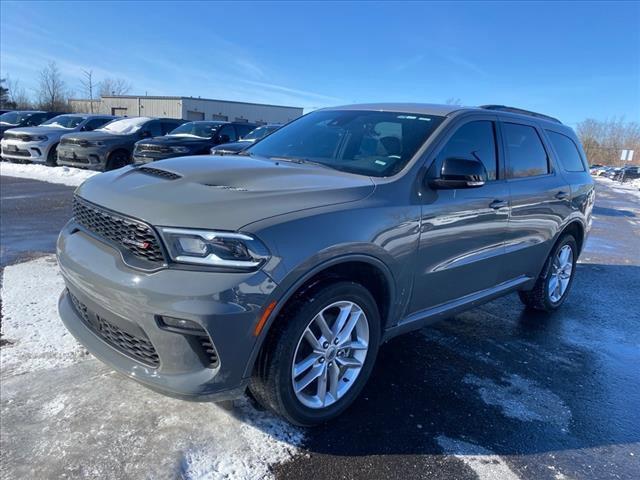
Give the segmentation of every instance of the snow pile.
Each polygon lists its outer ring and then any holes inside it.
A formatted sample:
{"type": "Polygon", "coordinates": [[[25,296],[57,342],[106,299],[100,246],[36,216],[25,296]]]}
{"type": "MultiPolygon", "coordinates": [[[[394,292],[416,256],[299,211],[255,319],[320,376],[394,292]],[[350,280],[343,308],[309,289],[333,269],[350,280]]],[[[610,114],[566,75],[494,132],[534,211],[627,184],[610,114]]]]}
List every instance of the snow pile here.
{"type": "Polygon", "coordinates": [[[85,180],[90,177],[97,174],[97,172],[74,168],[60,166],[58,167],[49,167],[44,165],[28,164],[17,164],[6,162],[0,162],[0,175],[31,179],[73,186],[78,186],[85,180]]]}
{"type": "Polygon", "coordinates": [[[628,181],[626,181],[623,183],[606,178],[600,177],[595,177],[596,181],[602,184],[605,184],[609,187],[615,191],[633,196],[640,199],[640,179],[636,179],[628,181]]]}
{"type": "Polygon", "coordinates": [[[6,267],[3,274],[1,295],[2,301],[2,339],[7,342],[0,350],[0,360],[3,375],[23,373],[75,363],[86,354],[86,350],[78,344],[62,323],[57,314],[57,304],[58,298],[64,287],[54,256],[47,256],[28,262],[6,267]]]}

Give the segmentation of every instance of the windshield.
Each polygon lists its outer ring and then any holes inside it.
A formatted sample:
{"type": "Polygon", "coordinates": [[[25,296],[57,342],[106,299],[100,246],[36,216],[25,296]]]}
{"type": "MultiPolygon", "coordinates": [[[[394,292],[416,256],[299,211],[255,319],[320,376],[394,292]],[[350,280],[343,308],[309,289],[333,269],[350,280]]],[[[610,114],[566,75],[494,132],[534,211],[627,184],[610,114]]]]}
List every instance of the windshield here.
{"type": "Polygon", "coordinates": [[[266,136],[279,128],[280,127],[274,126],[262,126],[253,130],[240,139],[245,140],[249,140],[254,141],[262,138],[266,136]]]}
{"type": "Polygon", "coordinates": [[[41,126],[57,127],[70,129],[78,126],[81,122],[85,120],[85,117],[72,115],[59,115],[41,124],[41,126]]]}
{"type": "Polygon", "coordinates": [[[273,158],[317,162],[336,169],[364,175],[381,177],[395,174],[405,166],[433,131],[442,122],[443,117],[409,113],[339,110],[313,112],[281,128],[252,146],[246,151],[251,155],[257,155],[273,158]]]}
{"type": "Polygon", "coordinates": [[[211,138],[218,128],[220,127],[221,123],[217,122],[202,122],[189,122],[181,125],[168,134],[172,136],[190,136],[202,138],[211,138]]]}
{"type": "Polygon", "coordinates": [[[6,112],[0,116],[0,123],[12,125],[18,125],[34,113],[28,112],[6,112]]]}
{"type": "Polygon", "coordinates": [[[111,122],[101,128],[94,130],[97,131],[101,131],[116,134],[125,135],[134,133],[141,129],[143,125],[151,119],[147,117],[136,117],[132,118],[127,118],[111,122]]]}

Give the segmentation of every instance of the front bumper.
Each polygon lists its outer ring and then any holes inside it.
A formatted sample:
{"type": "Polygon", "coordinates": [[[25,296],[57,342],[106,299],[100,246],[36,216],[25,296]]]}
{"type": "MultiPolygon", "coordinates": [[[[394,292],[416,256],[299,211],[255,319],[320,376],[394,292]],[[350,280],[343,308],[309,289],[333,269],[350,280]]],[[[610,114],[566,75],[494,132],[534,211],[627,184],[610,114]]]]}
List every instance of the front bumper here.
{"type": "Polygon", "coordinates": [[[262,271],[246,273],[226,273],[168,268],[147,272],[131,268],[124,263],[118,250],[77,229],[72,221],[60,233],[57,248],[58,261],[67,288],[59,300],[59,313],[68,330],[95,356],[118,371],[155,390],[171,396],[192,400],[222,400],[236,397],[242,393],[248,381],[244,373],[256,341],[253,330],[267,298],[277,285],[262,271]],[[146,339],[159,359],[155,366],[141,360],[97,332],[72,300],[72,295],[94,316],[112,326],[110,331],[124,331],[126,340],[136,345],[137,339],[146,339]],[[198,324],[211,339],[217,353],[218,363],[214,368],[205,361],[198,341],[191,335],[179,333],[162,328],[162,317],[185,319],[198,324]]]}
{"type": "Polygon", "coordinates": [[[108,155],[109,151],[103,147],[80,147],[75,145],[59,144],[57,150],[57,157],[58,165],[76,167],[99,171],[103,171],[106,165],[108,155]]]}
{"type": "Polygon", "coordinates": [[[26,142],[18,140],[8,139],[2,139],[0,142],[0,149],[2,157],[11,160],[24,160],[39,163],[45,163],[52,144],[45,141],[36,141],[26,142]]]}

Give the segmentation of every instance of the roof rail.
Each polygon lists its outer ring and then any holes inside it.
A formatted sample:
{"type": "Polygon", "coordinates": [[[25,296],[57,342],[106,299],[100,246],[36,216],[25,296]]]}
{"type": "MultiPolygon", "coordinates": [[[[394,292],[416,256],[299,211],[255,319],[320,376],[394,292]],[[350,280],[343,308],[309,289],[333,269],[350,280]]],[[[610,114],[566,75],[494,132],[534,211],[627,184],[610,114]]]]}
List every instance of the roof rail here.
{"type": "Polygon", "coordinates": [[[490,110],[507,112],[531,116],[555,122],[561,124],[563,123],[559,120],[550,116],[523,109],[501,105],[483,105],[478,107],[480,108],[490,110]]]}

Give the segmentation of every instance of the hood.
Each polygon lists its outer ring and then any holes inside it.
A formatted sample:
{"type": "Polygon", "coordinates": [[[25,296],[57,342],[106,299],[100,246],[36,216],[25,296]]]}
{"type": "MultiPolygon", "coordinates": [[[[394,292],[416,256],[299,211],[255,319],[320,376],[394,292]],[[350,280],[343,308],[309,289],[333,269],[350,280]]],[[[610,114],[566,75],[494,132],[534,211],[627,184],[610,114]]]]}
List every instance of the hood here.
{"type": "Polygon", "coordinates": [[[66,138],[74,139],[78,140],[95,141],[103,141],[107,142],[111,141],[118,142],[125,142],[130,141],[135,138],[139,138],[136,133],[132,134],[121,135],[109,133],[101,131],[92,131],[88,132],[77,132],[66,135],[66,138]]]}
{"type": "Polygon", "coordinates": [[[239,156],[190,156],[154,162],[151,168],[180,175],[176,180],[144,172],[144,168],[127,167],[91,177],[78,188],[77,194],[89,201],[117,212],[146,221],[152,225],[225,230],[234,231],[259,220],[301,210],[355,201],[365,198],[373,192],[374,184],[369,177],[346,173],[318,166],[239,156]]]}
{"type": "Polygon", "coordinates": [[[17,127],[12,129],[10,133],[25,135],[33,135],[31,136],[40,135],[63,135],[75,132],[77,129],[71,129],[55,127],[39,126],[33,127],[17,127]]]}
{"type": "Polygon", "coordinates": [[[237,152],[242,151],[254,144],[250,141],[240,141],[218,145],[212,148],[215,150],[220,150],[232,152],[237,152]]]}
{"type": "Polygon", "coordinates": [[[167,135],[163,136],[139,140],[138,144],[146,144],[168,146],[178,146],[201,145],[211,143],[213,139],[207,138],[203,138],[192,136],[176,136],[167,135]]]}

